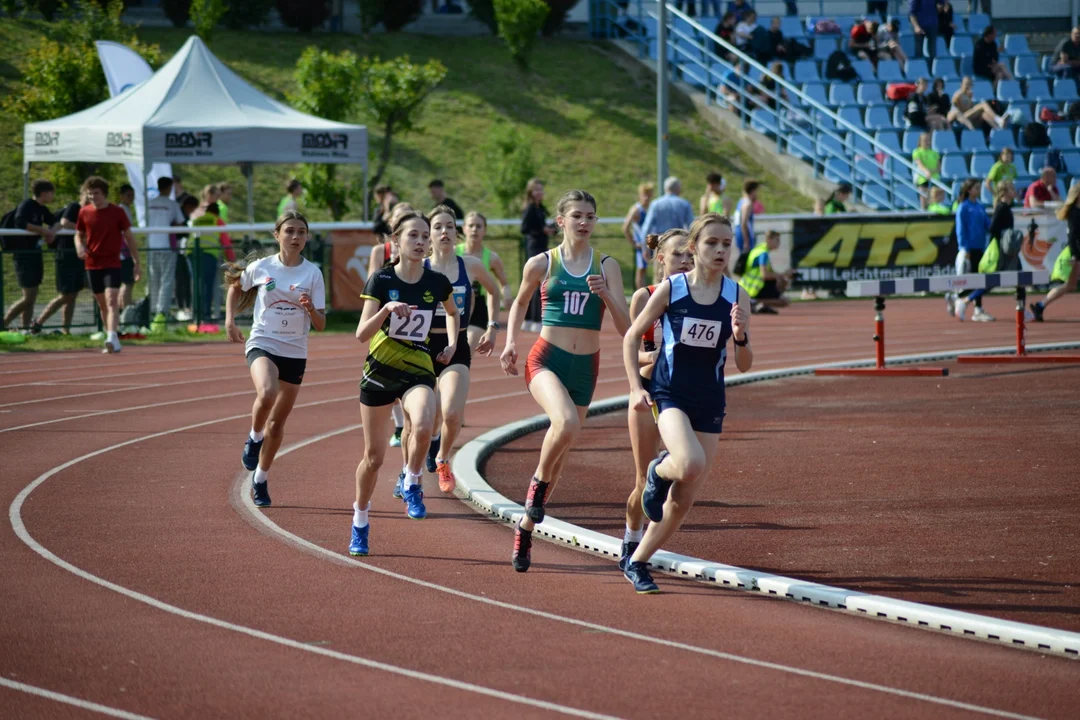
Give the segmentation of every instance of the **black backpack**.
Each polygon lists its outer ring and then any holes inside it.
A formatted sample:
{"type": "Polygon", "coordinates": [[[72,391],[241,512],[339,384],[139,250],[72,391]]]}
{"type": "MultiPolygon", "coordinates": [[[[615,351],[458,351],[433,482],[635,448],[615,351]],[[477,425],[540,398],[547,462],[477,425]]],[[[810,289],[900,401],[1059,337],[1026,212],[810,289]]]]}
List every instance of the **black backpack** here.
{"type": "Polygon", "coordinates": [[[1035,122],[1029,122],[1024,125],[1022,131],[1022,138],[1024,145],[1034,148],[1043,147],[1048,147],[1050,143],[1047,126],[1041,123],[1035,122]]]}
{"type": "Polygon", "coordinates": [[[845,82],[851,82],[857,79],[858,75],[853,66],[850,59],[846,53],[841,50],[836,50],[827,57],[826,64],[825,75],[826,79],[833,79],[845,82]]]}

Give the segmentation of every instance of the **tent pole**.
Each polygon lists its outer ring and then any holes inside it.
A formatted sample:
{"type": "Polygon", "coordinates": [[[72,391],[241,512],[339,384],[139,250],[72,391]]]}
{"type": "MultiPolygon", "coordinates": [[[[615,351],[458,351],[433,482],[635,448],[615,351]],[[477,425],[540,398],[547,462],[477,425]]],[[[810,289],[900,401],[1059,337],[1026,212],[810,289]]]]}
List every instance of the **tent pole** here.
{"type": "Polygon", "coordinates": [[[370,205],[368,195],[368,166],[366,161],[364,162],[363,181],[363,220],[366,222],[369,218],[369,207],[370,205]]]}
{"type": "Polygon", "coordinates": [[[23,200],[29,199],[30,183],[29,179],[30,173],[30,163],[24,163],[23,184],[23,200]]]}
{"type": "Polygon", "coordinates": [[[253,163],[247,163],[244,167],[244,172],[247,182],[247,208],[248,222],[253,225],[255,221],[254,204],[254,196],[253,163]]]}

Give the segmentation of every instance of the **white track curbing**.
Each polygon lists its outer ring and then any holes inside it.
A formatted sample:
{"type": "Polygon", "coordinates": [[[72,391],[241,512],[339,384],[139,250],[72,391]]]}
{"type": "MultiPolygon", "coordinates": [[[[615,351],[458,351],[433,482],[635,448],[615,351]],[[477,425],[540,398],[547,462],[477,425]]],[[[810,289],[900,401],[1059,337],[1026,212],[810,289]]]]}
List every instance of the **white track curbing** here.
{"type": "MultiPolygon", "coordinates": [[[[1080,658],[1080,634],[869,594],[742,568],[659,550],[650,562],[650,567],[675,575],[815,605],[1001,643],[1072,658],[1080,658]]],[[[464,445],[455,456],[453,463],[458,488],[473,505],[496,519],[513,525],[523,515],[524,507],[493,490],[480,473],[480,465],[500,447],[515,439],[546,427],[549,422],[544,414],[492,429],[464,445]]],[[[621,549],[621,539],[576,526],[549,516],[534,531],[540,538],[617,560],[621,549]]],[[[750,373],[727,378],[727,385],[737,385],[813,373],[818,368],[874,366],[875,360],[819,364],[750,373]]],[[[901,356],[890,359],[888,364],[905,364],[948,360],[961,355],[1009,353],[1012,347],[972,349],[901,356]]],[[[592,403],[589,412],[590,417],[627,408],[628,395],[592,403]]],[[[1080,348],[1080,342],[1029,345],[1028,352],[1055,351],[1080,348]]]]}

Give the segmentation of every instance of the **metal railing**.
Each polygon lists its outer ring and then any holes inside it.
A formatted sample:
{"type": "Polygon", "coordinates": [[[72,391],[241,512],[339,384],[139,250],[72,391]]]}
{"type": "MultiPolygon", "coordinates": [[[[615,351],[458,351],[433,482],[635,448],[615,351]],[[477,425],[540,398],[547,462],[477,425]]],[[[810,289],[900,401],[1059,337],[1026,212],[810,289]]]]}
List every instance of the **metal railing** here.
{"type": "MultiPolygon", "coordinates": [[[[668,63],[682,78],[704,89],[709,102],[735,103],[742,125],[776,138],[777,152],[811,159],[814,174],[836,182],[846,179],[877,205],[893,209],[920,209],[918,192],[897,192],[898,187],[911,189],[918,170],[910,160],[880,142],[861,127],[851,124],[830,108],[815,100],[785,78],[775,74],[766,67],[669,3],[667,9],[668,63]],[[718,46],[754,72],[740,74],[732,64],[713,51],[718,46]],[[771,100],[772,108],[759,108],[745,90],[752,87],[763,103],[771,100]],[[772,89],[762,83],[765,78],[771,79],[772,89]],[[850,146],[857,141],[864,151],[850,146]],[[731,91],[731,96],[724,96],[725,88],[731,91]]],[[[649,30],[659,22],[658,13],[640,0],[636,0],[636,15],[621,15],[634,19],[636,24],[625,38],[637,44],[641,57],[656,55],[651,44],[655,39],[649,30]]],[[[620,4],[611,0],[593,0],[608,11],[599,15],[602,21],[600,32],[608,37],[615,37],[615,28],[627,33],[626,25],[617,25],[620,4]]],[[[940,180],[929,181],[950,195],[951,187],[940,180]]],[[[889,132],[900,132],[890,125],[889,132]]]]}

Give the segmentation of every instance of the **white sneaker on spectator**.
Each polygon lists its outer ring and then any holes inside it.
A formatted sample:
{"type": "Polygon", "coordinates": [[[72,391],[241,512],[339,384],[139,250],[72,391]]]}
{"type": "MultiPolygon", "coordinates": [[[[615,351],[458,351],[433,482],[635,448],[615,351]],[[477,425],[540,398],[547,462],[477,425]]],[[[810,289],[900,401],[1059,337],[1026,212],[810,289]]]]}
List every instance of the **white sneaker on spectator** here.
{"type": "Polygon", "coordinates": [[[978,322],[990,322],[995,321],[994,317],[980,307],[974,307],[972,320],[978,322]]]}
{"type": "Polygon", "coordinates": [[[176,319],[179,321],[190,321],[192,318],[192,313],[188,310],[178,310],[176,314],[176,319]]]}
{"type": "Polygon", "coordinates": [[[965,316],[967,304],[967,300],[959,298],[956,298],[954,302],[955,311],[955,315],[962,323],[965,319],[965,316]]]}
{"type": "Polygon", "coordinates": [[[949,316],[954,316],[956,308],[956,295],[950,292],[945,293],[946,306],[947,312],[949,316]]]}

